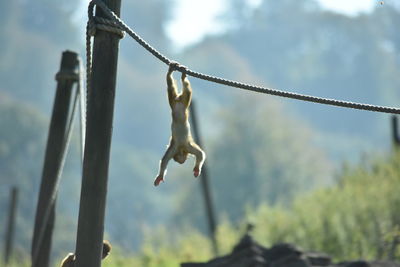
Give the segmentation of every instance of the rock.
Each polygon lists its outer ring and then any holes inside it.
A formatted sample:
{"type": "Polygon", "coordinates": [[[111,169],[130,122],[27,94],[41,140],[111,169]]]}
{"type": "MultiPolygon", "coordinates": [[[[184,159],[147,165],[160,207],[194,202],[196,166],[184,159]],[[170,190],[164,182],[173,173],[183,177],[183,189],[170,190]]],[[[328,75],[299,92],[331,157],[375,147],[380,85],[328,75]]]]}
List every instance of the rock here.
{"type": "Polygon", "coordinates": [[[308,260],[304,257],[291,253],[290,255],[283,257],[270,263],[270,267],[310,267],[312,266],[308,260]]]}
{"type": "Polygon", "coordinates": [[[230,254],[213,259],[205,263],[185,263],[181,264],[181,267],[400,267],[399,263],[380,261],[373,261],[369,262],[361,260],[358,261],[344,262],[337,264],[332,264],[330,256],[324,253],[316,252],[304,252],[299,248],[292,244],[285,243],[277,244],[269,249],[266,248],[257,243],[250,235],[248,230],[237,245],[234,248],[230,254]]]}
{"type": "Polygon", "coordinates": [[[400,264],[394,262],[384,261],[373,261],[369,262],[367,261],[359,260],[357,261],[347,262],[343,262],[336,265],[334,266],[341,267],[400,267],[400,264]]]}
{"type": "Polygon", "coordinates": [[[311,265],[316,266],[327,266],[331,265],[332,261],[330,256],[324,253],[316,252],[307,252],[305,253],[307,258],[311,264],[311,265]]]}
{"type": "Polygon", "coordinates": [[[281,258],[293,255],[299,257],[302,253],[302,251],[294,245],[286,243],[282,243],[280,244],[274,245],[272,248],[266,251],[266,257],[267,261],[275,261],[280,259],[281,258]]]}

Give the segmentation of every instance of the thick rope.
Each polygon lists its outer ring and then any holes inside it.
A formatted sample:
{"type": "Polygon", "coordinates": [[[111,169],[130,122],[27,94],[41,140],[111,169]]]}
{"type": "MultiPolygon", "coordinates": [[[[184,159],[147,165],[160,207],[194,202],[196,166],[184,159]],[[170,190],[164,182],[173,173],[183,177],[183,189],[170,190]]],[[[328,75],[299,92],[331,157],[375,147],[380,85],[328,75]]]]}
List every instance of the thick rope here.
{"type": "MultiPolygon", "coordinates": [[[[92,50],[91,37],[96,35],[98,30],[105,31],[115,34],[120,38],[123,38],[125,35],[124,29],[119,26],[114,20],[94,16],[94,2],[90,2],[88,9],[88,20],[86,28],[86,86],[87,90],[86,95],[86,102],[89,98],[89,95],[91,90],[92,58],[92,50]]],[[[87,107],[87,101],[86,104],[87,107]]]]}
{"type": "MultiPolygon", "coordinates": [[[[86,108],[88,105],[88,101],[90,92],[91,84],[91,78],[92,70],[91,72],[92,64],[91,39],[91,35],[89,34],[91,26],[90,24],[90,20],[89,20],[86,27],[86,108]]],[[[90,10],[90,5],[89,8],[89,15],[91,11],[90,10]]],[[[93,11],[93,6],[92,9],[93,11]]],[[[85,116],[86,117],[87,113],[85,116]]]]}
{"type": "MultiPolygon", "coordinates": [[[[264,87],[251,85],[235,81],[225,79],[193,71],[185,67],[178,64],[178,66],[174,66],[175,70],[185,73],[190,76],[209,81],[229,86],[251,91],[267,94],[283,97],[305,101],[336,106],[356,109],[395,114],[400,114],[400,108],[373,105],[339,100],[306,95],[295,93],[264,87]]],[[[114,21],[118,28],[123,30],[150,53],[163,62],[168,65],[172,64],[176,65],[176,62],[172,61],[158,51],[150,45],[131,29],[100,0],[92,0],[89,5],[89,22],[93,14],[93,9],[94,5],[100,7],[105,14],[113,21],[114,21]]],[[[87,44],[90,48],[90,40],[89,29],[87,32],[87,44]]],[[[91,64],[90,55],[87,63],[91,64]]],[[[91,53],[89,49],[87,49],[87,53],[91,53]]]]}
{"type": "Polygon", "coordinates": [[[55,76],[55,80],[59,81],[66,80],[78,81],[79,79],[80,78],[78,73],[69,71],[59,71],[55,76]]]}
{"type": "Polygon", "coordinates": [[[89,21],[90,26],[90,30],[89,34],[92,36],[95,36],[97,30],[100,30],[109,32],[115,34],[120,38],[124,38],[125,33],[114,21],[99,17],[92,17],[89,21]]]}
{"type": "Polygon", "coordinates": [[[92,15],[93,17],[93,9],[94,5],[95,5],[99,6],[108,17],[117,24],[120,29],[122,29],[136,41],[153,55],[166,64],[169,65],[172,61],[170,60],[155,49],[150,45],[131,29],[113,12],[105,5],[103,1],[99,0],[92,0],[89,4],[89,21],[92,15]]]}
{"type": "Polygon", "coordinates": [[[83,163],[83,158],[85,142],[86,126],[86,94],[84,90],[83,83],[83,73],[82,69],[83,69],[81,60],[78,56],[78,72],[70,71],[59,71],[55,76],[55,78],[58,82],[64,80],[68,80],[72,81],[77,82],[77,97],[79,97],[80,113],[80,134],[81,154],[81,159],[83,163]]]}
{"type": "MultiPolygon", "coordinates": [[[[83,84],[83,68],[82,63],[80,58],[78,58],[79,62],[78,69],[79,74],[79,78],[77,88],[78,93],[79,91],[80,117],[80,134],[81,154],[81,160],[82,164],[83,164],[84,152],[85,145],[86,125],[86,95],[83,84]]],[[[82,166],[83,169],[83,165],[82,166]]]]}

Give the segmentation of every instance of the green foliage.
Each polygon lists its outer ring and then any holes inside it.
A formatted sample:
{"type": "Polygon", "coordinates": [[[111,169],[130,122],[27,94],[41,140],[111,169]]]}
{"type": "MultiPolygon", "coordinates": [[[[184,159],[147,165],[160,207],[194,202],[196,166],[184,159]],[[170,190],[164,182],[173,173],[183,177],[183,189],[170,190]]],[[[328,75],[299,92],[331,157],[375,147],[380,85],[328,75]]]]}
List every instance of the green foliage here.
{"type": "Polygon", "coordinates": [[[169,192],[154,190],[153,181],[154,171],[150,166],[151,162],[157,163],[159,159],[150,152],[136,150],[134,154],[131,148],[114,145],[111,157],[111,163],[108,192],[109,191],[106,220],[107,232],[111,240],[118,240],[118,245],[125,251],[130,251],[138,249],[143,238],[143,229],[144,225],[151,227],[168,218],[167,212],[170,208],[171,203],[167,200],[169,192]],[[156,208],[158,203],[164,203],[160,208],[156,208]],[[132,186],[127,186],[133,180],[132,186]]]}
{"type": "Polygon", "coordinates": [[[159,227],[155,229],[148,228],[144,230],[145,236],[143,244],[140,251],[137,254],[130,257],[121,254],[118,250],[110,255],[110,258],[105,260],[103,265],[107,267],[125,267],[132,266],[155,267],[176,267],[183,261],[205,261],[212,256],[209,243],[206,237],[192,229],[187,229],[180,233],[178,238],[178,233],[164,227],[159,227]]]}
{"type": "Polygon", "coordinates": [[[24,261],[11,260],[13,261],[9,262],[9,264],[7,264],[7,267],[27,267],[32,265],[27,261],[26,260],[24,261]]]}
{"type": "MultiPolygon", "coordinates": [[[[242,217],[247,206],[253,207],[265,202],[272,204],[277,203],[288,203],[298,194],[329,183],[331,167],[323,152],[316,148],[311,139],[312,134],[308,130],[307,126],[299,121],[283,115],[281,106],[277,103],[255,95],[238,97],[231,109],[225,109],[219,118],[220,124],[220,133],[216,136],[214,144],[207,149],[208,155],[206,164],[209,166],[211,187],[213,191],[218,214],[226,214],[232,221],[238,221],[242,217]]],[[[202,202],[199,196],[194,196],[194,191],[198,191],[197,183],[181,201],[183,207],[178,207],[179,222],[183,221],[181,214],[185,214],[185,218],[190,220],[194,225],[204,222],[202,202]]]]}
{"type": "MultiPolygon", "coordinates": [[[[33,107],[21,104],[12,99],[0,94],[0,171],[0,209],[2,212],[0,218],[0,225],[6,225],[6,212],[8,209],[9,193],[12,186],[17,186],[19,189],[19,199],[17,219],[17,226],[19,230],[16,231],[18,244],[29,244],[30,228],[29,222],[33,220],[34,210],[33,212],[32,200],[37,199],[32,188],[38,187],[38,177],[42,163],[45,134],[42,130],[45,124],[43,116],[33,107]]],[[[4,231],[0,231],[0,240],[3,240],[4,235],[4,231]]]]}
{"type": "MultiPolygon", "coordinates": [[[[365,259],[385,259],[400,260],[400,249],[398,242],[400,235],[400,217],[398,211],[400,203],[400,195],[398,191],[400,187],[400,152],[386,159],[368,161],[362,165],[344,171],[336,185],[309,193],[296,198],[290,207],[272,206],[265,204],[260,205],[256,210],[248,210],[246,218],[241,222],[239,227],[235,227],[226,219],[219,225],[217,238],[221,254],[229,253],[240,238],[246,223],[251,222],[256,225],[253,235],[256,240],[267,247],[280,242],[292,242],[306,250],[312,250],[325,252],[333,256],[336,261],[346,260],[365,259]]],[[[210,243],[206,238],[197,232],[187,228],[179,234],[180,238],[171,229],[160,228],[149,232],[145,242],[140,253],[127,260],[115,259],[111,258],[108,266],[130,266],[130,262],[141,263],[137,266],[177,266],[178,263],[192,261],[204,261],[213,257],[211,252],[210,243]]]]}
{"type": "Polygon", "coordinates": [[[4,21],[0,27],[0,33],[4,32],[0,38],[2,44],[2,48],[0,52],[0,79],[2,82],[0,86],[0,91],[6,92],[19,100],[24,100],[35,104],[43,110],[51,105],[52,93],[54,89],[54,76],[59,65],[61,52],[66,49],[78,51],[81,48],[77,32],[77,26],[73,25],[72,18],[73,13],[79,0],[67,1],[40,0],[38,1],[10,1],[2,3],[0,13],[4,21]]]}
{"type": "Polygon", "coordinates": [[[255,233],[256,238],[268,245],[278,242],[293,242],[307,249],[327,252],[339,260],[363,258],[368,259],[400,258],[400,251],[397,245],[399,235],[400,217],[398,211],[400,196],[398,192],[400,185],[400,153],[386,160],[378,160],[344,172],[336,186],[318,190],[310,194],[297,198],[289,210],[280,209],[276,207],[261,206],[252,217],[257,227],[255,233]]]}

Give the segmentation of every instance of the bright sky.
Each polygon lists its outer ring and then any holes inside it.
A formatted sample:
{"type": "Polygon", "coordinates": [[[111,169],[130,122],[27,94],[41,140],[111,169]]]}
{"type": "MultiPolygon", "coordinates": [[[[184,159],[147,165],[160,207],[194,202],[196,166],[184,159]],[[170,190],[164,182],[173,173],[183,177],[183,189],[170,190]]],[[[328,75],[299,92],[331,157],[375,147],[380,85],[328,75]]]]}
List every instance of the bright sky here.
{"type": "Polygon", "coordinates": [[[355,14],[361,11],[369,11],[373,9],[378,3],[379,5],[381,1],[375,0],[318,0],[323,7],[336,11],[351,15],[355,14]]]}
{"type": "MultiPolygon", "coordinates": [[[[176,0],[175,17],[166,28],[167,33],[171,38],[178,49],[182,48],[187,45],[195,43],[199,41],[206,35],[220,33],[224,31],[224,26],[215,19],[224,11],[228,0],[204,0],[200,1],[194,0],[176,0]]],[[[318,0],[323,7],[329,9],[351,15],[354,15],[360,12],[367,12],[373,9],[374,6],[379,5],[381,1],[375,0],[318,0]]],[[[262,0],[248,0],[253,5],[258,5],[262,0]]]]}
{"type": "Polygon", "coordinates": [[[217,16],[223,13],[226,5],[226,0],[203,0],[199,1],[195,0],[177,0],[174,12],[174,19],[167,25],[166,29],[167,35],[171,38],[178,49],[201,40],[202,37],[207,34],[216,34],[224,31],[224,26],[216,20],[217,16]]]}

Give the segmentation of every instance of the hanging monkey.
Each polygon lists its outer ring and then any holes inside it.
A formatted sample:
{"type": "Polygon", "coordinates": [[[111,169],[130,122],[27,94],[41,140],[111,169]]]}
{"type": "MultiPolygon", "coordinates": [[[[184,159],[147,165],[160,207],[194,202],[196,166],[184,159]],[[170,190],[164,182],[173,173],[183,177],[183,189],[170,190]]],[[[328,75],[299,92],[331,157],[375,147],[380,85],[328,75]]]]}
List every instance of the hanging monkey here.
{"type": "Polygon", "coordinates": [[[171,126],[172,134],[166,151],[160,162],[159,172],[154,182],[154,186],[158,186],[160,182],[163,182],[169,160],[172,158],[178,163],[182,164],[186,161],[188,154],[194,155],[196,159],[193,171],[195,177],[197,177],[201,174],[201,170],[206,156],[204,152],[194,141],[191,135],[190,129],[190,125],[188,120],[189,116],[189,107],[191,103],[192,91],[190,83],[185,72],[182,72],[181,81],[182,79],[182,93],[178,95],[175,81],[172,76],[173,71],[179,66],[176,62],[170,64],[170,65],[167,75],[168,98],[172,113],[172,124],[171,126]]]}
{"type": "MultiPolygon", "coordinates": [[[[71,253],[69,253],[63,260],[61,263],[60,267],[74,267],[76,259],[75,254],[71,253]]],[[[105,259],[109,254],[111,250],[111,245],[107,240],[103,240],[102,259],[105,259]]]]}

